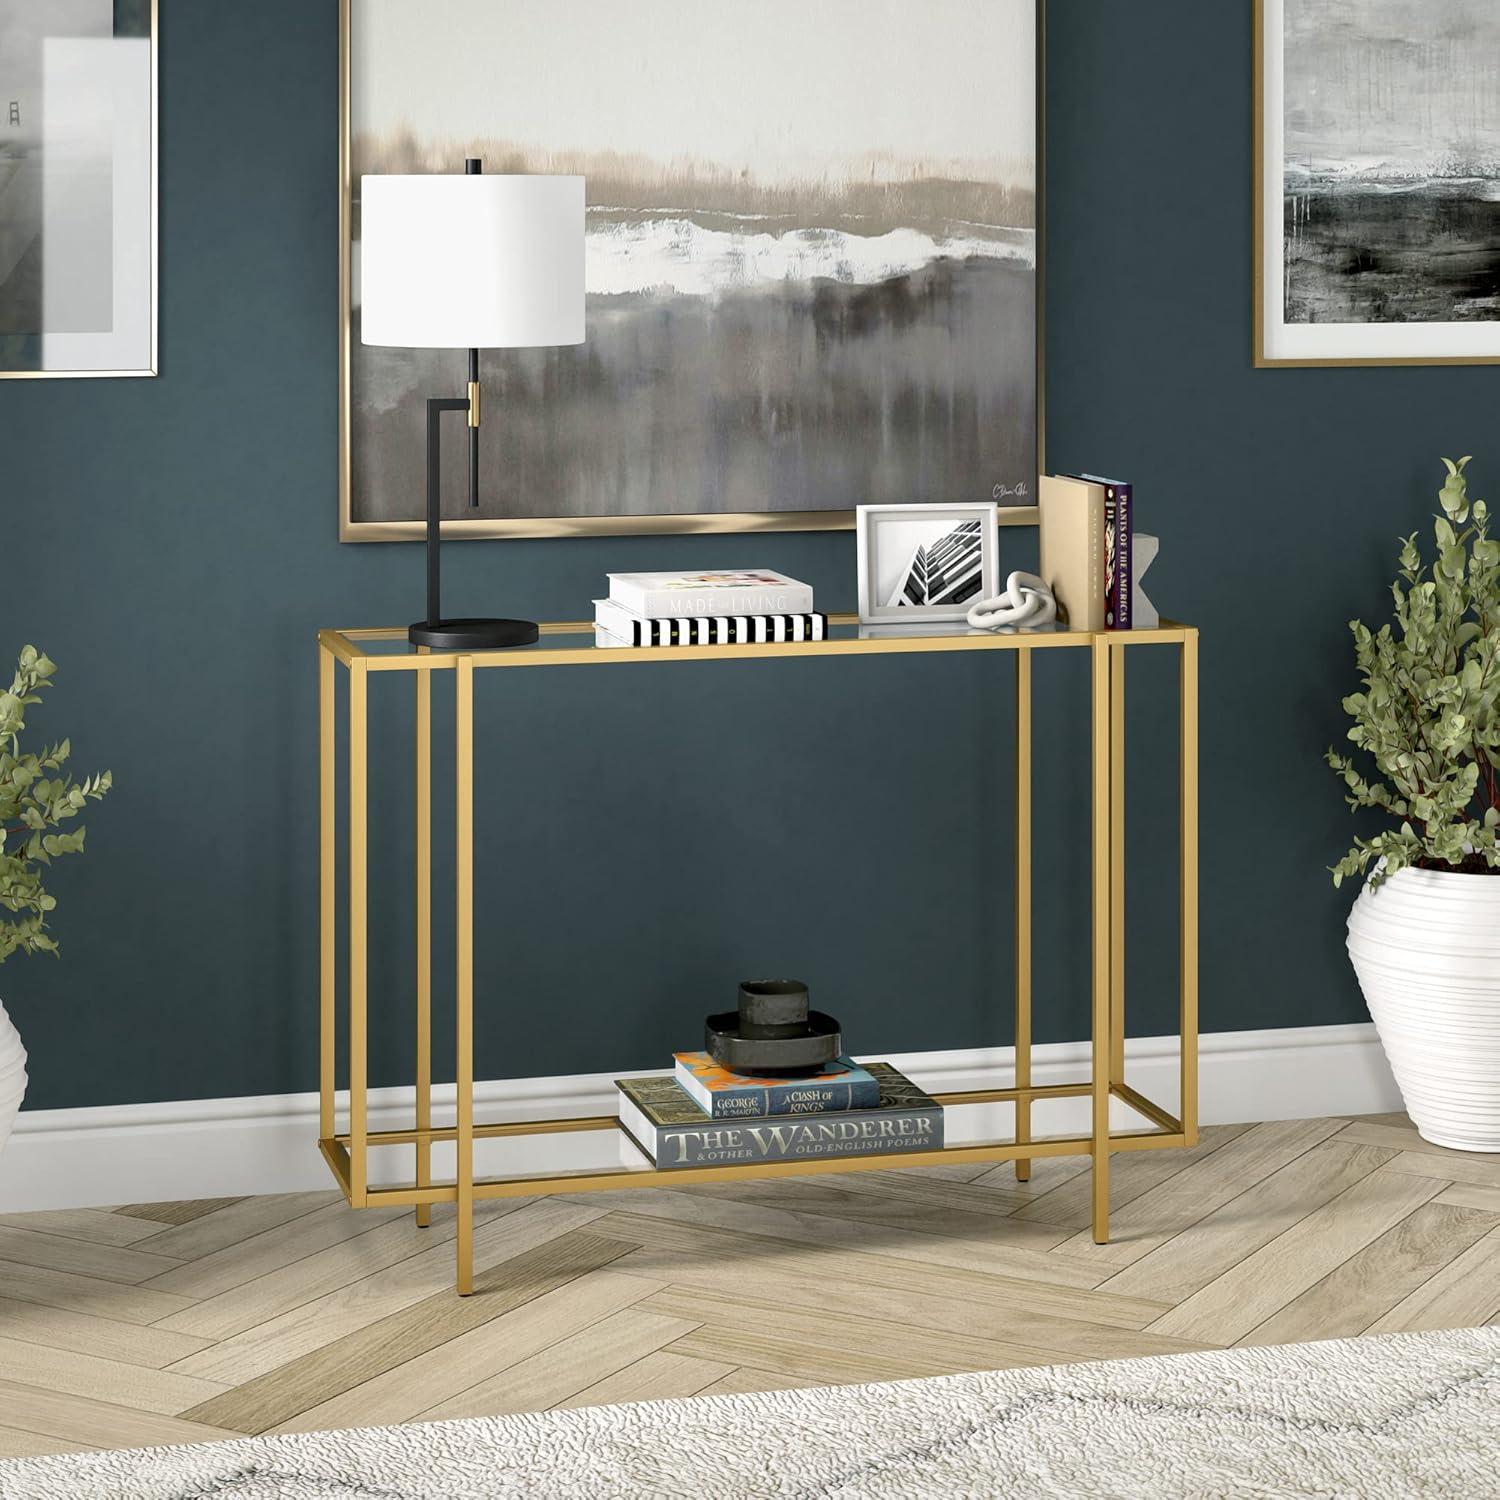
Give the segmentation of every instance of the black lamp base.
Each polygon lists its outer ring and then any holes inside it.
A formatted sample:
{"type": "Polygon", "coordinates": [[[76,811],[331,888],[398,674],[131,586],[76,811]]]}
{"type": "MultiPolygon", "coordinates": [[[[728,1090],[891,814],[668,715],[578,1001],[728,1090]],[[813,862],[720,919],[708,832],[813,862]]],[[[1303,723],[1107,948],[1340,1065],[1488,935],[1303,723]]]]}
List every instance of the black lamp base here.
{"type": "Polygon", "coordinates": [[[425,622],[414,623],[409,628],[409,639],[412,644],[445,651],[472,651],[497,649],[534,644],[539,638],[539,626],[533,622],[510,619],[483,619],[464,618],[443,620],[434,624],[425,622]]]}

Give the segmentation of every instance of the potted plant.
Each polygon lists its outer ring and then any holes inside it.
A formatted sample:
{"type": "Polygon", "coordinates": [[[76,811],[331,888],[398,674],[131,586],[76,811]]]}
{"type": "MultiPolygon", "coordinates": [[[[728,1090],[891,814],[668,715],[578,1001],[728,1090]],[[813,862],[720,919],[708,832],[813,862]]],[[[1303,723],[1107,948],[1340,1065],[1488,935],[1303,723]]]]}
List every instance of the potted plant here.
{"type": "MultiPolygon", "coordinates": [[[[63,769],[71,750],[67,740],[45,747],[38,753],[21,753],[20,742],[26,708],[39,703],[56,670],[54,663],[29,644],[22,650],[9,692],[0,692],[0,963],[16,952],[57,952],[57,944],[47,931],[47,918],[58,903],[44,888],[41,874],[54,858],[83,850],[85,830],[80,826],[68,832],[52,832],[75,817],[89,799],[100,799],[113,784],[109,771],[74,782],[63,769]]],[[[9,1138],[26,1087],[26,1053],[13,1024],[0,1002],[0,1150],[9,1138]]]]}
{"type": "Polygon", "coordinates": [[[1434,528],[1437,554],[1429,573],[1413,534],[1404,541],[1393,591],[1395,620],[1374,633],[1359,621],[1350,622],[1363,689],[1343,700],[1353,723],[1347,738],[1375,764],[1368,778],[1349,758],[1328,750],[1328,763],[1344,780],[1351,808],[1380,810],[1388,826],[1356,844],[1333,870],[1334,882],[1369,873],[1348,920],[1348,951],[1398,1085],[1419,1133],[1434,1144],[1472,1151],[1500,1151],[1500,709],[1500,542],[1489,537],[1490,515],[1484,502],[1467,496],[1466,458],[1448,467],[1434,528]]]}

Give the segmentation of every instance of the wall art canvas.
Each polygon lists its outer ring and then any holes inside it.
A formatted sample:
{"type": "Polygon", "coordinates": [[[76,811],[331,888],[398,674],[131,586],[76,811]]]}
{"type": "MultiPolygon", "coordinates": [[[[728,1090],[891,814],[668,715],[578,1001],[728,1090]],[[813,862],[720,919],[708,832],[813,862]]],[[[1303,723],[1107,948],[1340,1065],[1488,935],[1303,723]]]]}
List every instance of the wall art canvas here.
{"type": "Polygon", "coordinates": [[[156,144],[155,0],[0,0],[0,377],[153,375],[156,367],[156,144]]]}
{"type": "Polygon", "coordinates": [[[1464,363],[1500,359],[1500,6],[1493,0],[1258,0],[1257,363],[1464,363]]]}
{"type": "Polygon", "coordinates": [[[342,536],[353,541],[413,535],[424,508],[424,397],[464,391],[463,353],[366,347],[359,342],[359,178],[363,173],[460,172],[471,155],[489,172],[581,173],[587,179],[587,341],[576,348],[483,352],[482,508],[469,512],[459,453],[444,465],[444,514],[456,536],[848,527],[856,503],[873,500],[1034,502],[1037,468],[1037,0],[765,0],[751,7],[729,0],[347,0],[347,238],[342,536]]]}

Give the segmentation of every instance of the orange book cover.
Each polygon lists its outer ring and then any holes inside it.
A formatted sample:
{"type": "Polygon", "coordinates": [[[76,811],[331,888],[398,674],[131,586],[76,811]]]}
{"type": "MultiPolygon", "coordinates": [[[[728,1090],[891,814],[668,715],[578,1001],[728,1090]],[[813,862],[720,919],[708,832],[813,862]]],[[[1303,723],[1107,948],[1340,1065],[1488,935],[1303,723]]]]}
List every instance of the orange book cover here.
{"type": "Polygon", "coordinates": [[[716,1063],[705,1051],[674,1053],[676,1081],[705,1112],[715,1118],[805,1113],[875,1107],[880,1098],[878,1079],[851,1059],[843,1056],[814,1073],[792,1077],[755,1077],[733,1073],[716,1063]]]}

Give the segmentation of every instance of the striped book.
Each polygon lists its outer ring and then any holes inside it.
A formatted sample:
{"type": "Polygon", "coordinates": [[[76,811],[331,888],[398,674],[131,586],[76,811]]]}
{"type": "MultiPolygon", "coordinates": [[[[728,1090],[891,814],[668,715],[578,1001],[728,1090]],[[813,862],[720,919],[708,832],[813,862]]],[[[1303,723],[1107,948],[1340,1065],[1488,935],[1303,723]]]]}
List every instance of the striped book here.
{"type": "Polygon", "coordinates": [[[827,614],[816,612],[780,615],[694,616],[647,619],[610,600],[595,600],[595,631],[606,632],[613,640],[623,646],[686,646],[822,640],[827,638],[827,614]]]}

